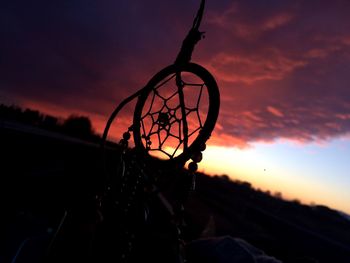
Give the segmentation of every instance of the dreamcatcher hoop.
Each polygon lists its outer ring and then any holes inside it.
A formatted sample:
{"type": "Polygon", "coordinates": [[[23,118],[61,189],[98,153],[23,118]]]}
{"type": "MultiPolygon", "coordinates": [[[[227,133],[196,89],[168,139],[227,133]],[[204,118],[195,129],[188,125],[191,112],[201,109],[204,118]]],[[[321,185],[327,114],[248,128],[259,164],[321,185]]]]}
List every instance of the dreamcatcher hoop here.
{"type": "MultiPolygon", "coordinates": [[[[146,101],[152,92],[157,93],[157,89],[167,80],[178,74],[187,73],[191,73],[203,81],[201,88],[200,96],[204,87],[208,94],[208,110],[204,125],[199,121],[199,127],[194,131],[198,131],[198,135],[191,144],[184,147],[184,151],[180,154],[176,156],[168,154],[169,159],[165,160],[159,160],[159,162],[183,165],[197,153],[205,149],[205,144],[215,126],[218,116],[220,101],[220,97],[217,84],[212,75],[203,67],[194,63],[187,63],[180,66],[175,64],[168,66],[156,74],[148,83],[138,98],[134,113],[133,126],[133,133],[135,146],[142,155],[149,158],[149,153],[152,149],[149,145],[149,135],[155,127],[156,131],[152,134],[158,133],[159,138],[159,132],[163,130],[167,132],[164,142],[168,137],[172,136],[179,140],[179,145],[184,144],[185,136],[189,136],[189,134],[185,135],[184,133],[178,137],[172,135],[169,131],[172,127],[166,127],[178,122],[182,123],[187,116],[182,116],[182,119],[176,118],[175,113],[171,114],[170,111],[180,110],[180,107],[170,108],[166,105],[167,100],[165,97],[163,108],[167,112],[159,111],[154,112],[152,116],[149,112],[147,112],[152,118],[153,122],[151,131],[146,131],[142,121],[144,117],[142,113],[144,109],[146,101]],[[162,120],[160,119],[165,116],[169,119],[162,120]],[[165,120],[169,122],[166,126],[165,120]]],[[[160,142],[155,150],[165,152],[162,148],[165,145],[160,142]]],[[[176,91],[171,97],[177,94],[176,91]]],[[[189,108],[185,108],[189,113],[189,108]]],[[[196,109],[198,112],[198,104],[196,109]]]]}

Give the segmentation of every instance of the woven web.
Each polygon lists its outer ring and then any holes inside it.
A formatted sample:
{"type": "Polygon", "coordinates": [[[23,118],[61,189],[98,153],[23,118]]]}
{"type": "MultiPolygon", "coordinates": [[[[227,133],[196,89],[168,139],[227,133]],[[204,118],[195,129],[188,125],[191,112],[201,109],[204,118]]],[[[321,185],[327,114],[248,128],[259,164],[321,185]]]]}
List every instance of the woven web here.
{"type": "Polygon", "coordinates": [[[186,135],[189,144],[195,139],[197,134],[203,127],[203,115],[199,109],[201,104],[203,104],[203,90],[205,86],[202,80],[198,78],[191,78],[191,81],[184,81],[182,78],[182,90],[185,96],[185,117],[188,124],[188,134],[183,134],[183,117],[181,113],[181,107],[179,99],[179,92],[175,82],[176,73],[167,78],[157,86],[153,88],[148,96],[147,101],[144,107],[141,119],[141,134],[146,150],[157,155],[157,152],[161,152],[164,157],[173,158],[180,154],[185,149],[184,140],[186,135]]]}

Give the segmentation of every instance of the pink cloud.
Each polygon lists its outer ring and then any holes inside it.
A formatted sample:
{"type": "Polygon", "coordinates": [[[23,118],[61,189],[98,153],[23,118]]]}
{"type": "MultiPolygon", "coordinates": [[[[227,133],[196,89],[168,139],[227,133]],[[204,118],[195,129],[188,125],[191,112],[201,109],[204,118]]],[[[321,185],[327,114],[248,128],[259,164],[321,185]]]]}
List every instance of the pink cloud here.
{"type": "Polygon", "coordinates": [[[279,80],[284,78],[298,68],[305,66],[308,63],[300,59],[295,59],[287,57],[277,50],[271,49],[263,52],[264,53],[242,55],[234,54],[220,53],[211,60],[209,67],[219,79],[229,82],[243,82],[248,84],[252,84],[257,81],[270,80],[279,80]]]}
{"type": "MultiPolygon", "coordinates": [[[[317,5],[308,1],[276,1],[272,4],[253,0],[236,2],[210,1],[201,29],[207,32],[207,37],[199,43],[193,55],[193,61],[206,66],[218,81],[222,100],[219,120],[210,142],[219,145],[246,147],[252,142],[285,139],[303,142],[320,141],[345,136],[350,132],[350,92],[349,88],[350,78],[349,70],[350,58],[350,7],[347,1],[319,1],[317,5]]],[[[91,2],[74,8],[67,12],[58,12],[50,4],[39,6],[31,13],[12,10],[10,15],[14,26],[11,30],[6,29],[1,51],[3,73],[0,84],[8,100],[16,100],[21,104],[59,115],[78,113],[91,116],[97,131],[101,132],[109,115],[120,101],[146,84],[150,77],[165,66],[173,62],[188,28],[197,6],[186,1],[165,2],[159,1],[144,2],[136,0],[132,3],[103,3],[98,8],[91,2]],[[49,24],[42,24],[44,14],[51,19],[49,24]]],[[[132,122],[133,104],[124,110],[120,120],[123,125],[132,122]]]]}
{"type": "Polygon", "coordinates": [[[267,109],[267,111],[274,115],[275,116],[283,118],[284,116],[284,115],[280,110],[275,107],[271,106],[268,106],[267,109]]]}

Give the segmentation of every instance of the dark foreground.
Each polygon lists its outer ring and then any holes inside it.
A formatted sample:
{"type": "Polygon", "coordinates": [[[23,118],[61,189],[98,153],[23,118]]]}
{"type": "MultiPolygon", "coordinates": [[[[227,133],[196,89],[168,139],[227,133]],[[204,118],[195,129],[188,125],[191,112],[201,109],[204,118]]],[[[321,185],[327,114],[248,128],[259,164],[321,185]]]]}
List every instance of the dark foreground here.
{"type": "MultiPolygon", "coordinates": [[[[83,207],[102,183],[101,153],[97,144],[85,142],[56,134],[21,126],[7,128],[3,125],[0,129],[1,163],[0,177],[1,207],[0,244],[0,262],[11,262],[19,248],[27,240],[36,238],[41,241],[35,243],[37,247],[41,245],[45,248],[58,225],[63,215],[73,207],[83,207]]],[[[190,197],[186,206],[186,211],[188,238],[230,235],[241,238],[284,262],[350,262],[350,222],[331,209],[321,206],[310,207],[294,202],[288,202],[255,190],[247,183],[233,182],[224,177],[210,177],[200,174],[197,178],[197,190],[190,197]]],[[[111,152],[109,158],[114,158],[117,153],[111,152]]]]}

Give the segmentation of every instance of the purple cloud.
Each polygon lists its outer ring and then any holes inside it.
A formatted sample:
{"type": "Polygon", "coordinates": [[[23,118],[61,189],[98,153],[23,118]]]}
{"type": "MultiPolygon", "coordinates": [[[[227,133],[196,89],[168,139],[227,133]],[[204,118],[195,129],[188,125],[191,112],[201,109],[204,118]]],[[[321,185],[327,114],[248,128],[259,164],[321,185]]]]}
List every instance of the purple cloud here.
{"type": "MultiPolygon", "coordinates": [[[[347,135],[350,130],[350,65],[350,3],[346,1],[262,1],[223,1],[207,1],[207,8],[202,27],[207,33],[207,37],[199,43],[193,57],[194,61],[206,66],[218,80],[222,96],[222,105],[218,125],[213,135],[212,143],[243,147],[254,141],[271,141],[281,138],[305,142],[329,139],[347,135]]],[[[89,113],[100,132],[103,122],[119,101],[144,85],[153,74],[174,61],[182,40],[190,26],[199,1],[184,1],[168,2],[152,0],[148,1],[114,1],[99,2],[73,1],[66,3],[59,1],[38,1],[34,3],[23,1],[10,1],[0,11],[0,29],[4,39],[0,44],[1,85],[0,96],[13,99],[22,104],[67,114],[71,111],[89,113]]],[[[131,114],[131,107],[125,115],[131,114]]]]}

